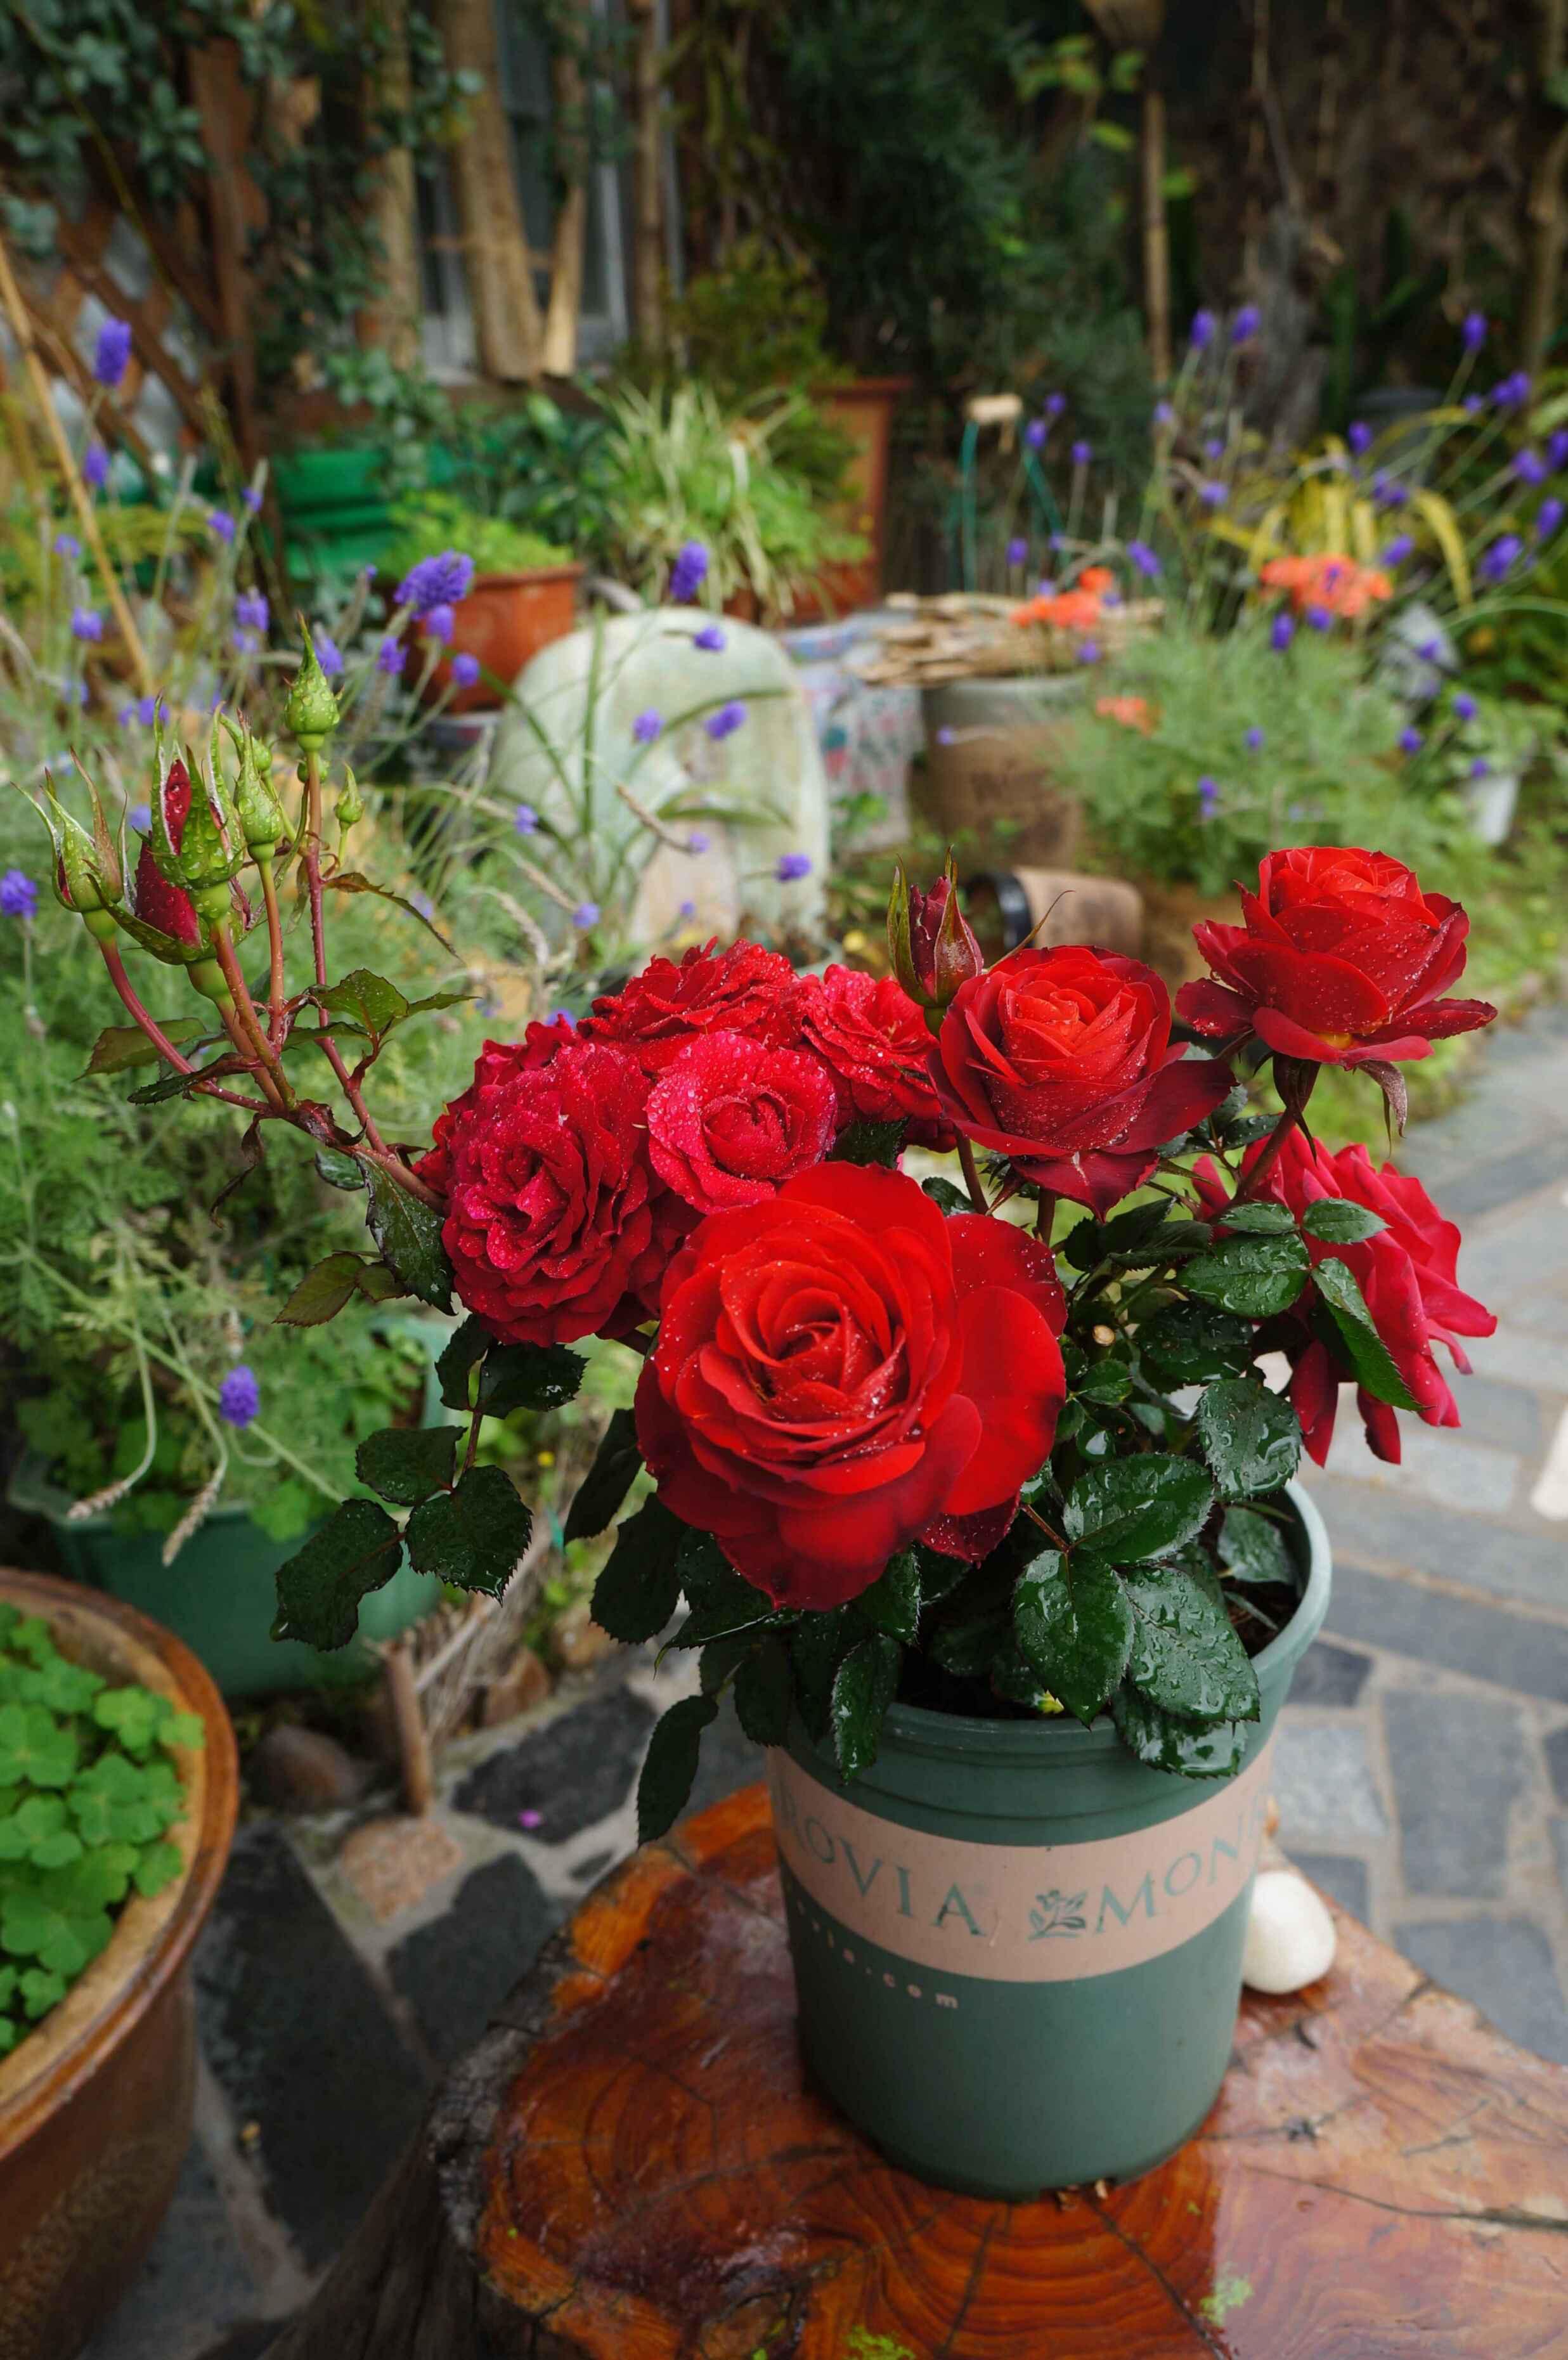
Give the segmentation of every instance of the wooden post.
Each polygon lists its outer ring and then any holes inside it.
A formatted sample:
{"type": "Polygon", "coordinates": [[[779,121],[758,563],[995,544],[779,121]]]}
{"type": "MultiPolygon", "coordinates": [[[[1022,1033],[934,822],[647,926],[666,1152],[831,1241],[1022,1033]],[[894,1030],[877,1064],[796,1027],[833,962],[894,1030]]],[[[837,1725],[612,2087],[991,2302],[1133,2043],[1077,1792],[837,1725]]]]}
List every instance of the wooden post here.
{"type": "Polygon", "coordinates": [[[552,60],[552,91],[557,154],[567,158],[565,189],[554,223],[550,290],[542,345],[542,368],[547,375],[567,377],[575,370],[584,260],[589,160],[585,120],[585,90],[580,57],[574,44],[572,16],[583,15],[580,9],[569,11],[564,37],[558,38],[552,60]]]}
{"type": "Polygon", "coordinates": [[[637,338],[654,350],[662,343],[665,261],[663,188],[663,80],[657,0],[626,0],[636,26],[634,101],[632,318],[637,338]]]}
{"type": "Polygon", "coordinates": [[[1144,93],[1142,119],[1142,214],[1144,287],[1148,346],[1151,372],[1157,386],[1168,383],[1172,370],[1169,237],[1164,184],[1166,172],[1165,104],[1162,94],[1150,86],[1144,93]]]}
{"type": "Polygon", "coordinates": [[[430,1749],[422,1714],[411,1655],[406,1641],[394,1641],[386,1649],[384,1658],[387,1701],[397,1745],[407,1808],[411,1814],[421,1815],[430,1808],[434,1788],[430,1749]]]}
{"type": "MultiPolygon", "coordinates": [[[[359,313],[355,330],[362,346],[384,348],[396,366],[410,368],[418,357],[420,306],[414,160],[408,148],[390,149],[378,159],[370,212],[385,259],[380,297],[359,313]]],[[[370,78],[366,94],[369,109],[401,114],[407,111],[411,96],[411,74],[405,0],[380,0],[378,14],[383,48],[370,78]]]]}
{"type": "Polygon", "coordinates": [[[255,108],[241,76],[237,46],[223,40],[189,52],[191,91],[201,117],[202,139],[208,157],[208,197],[214,279],[226,355],[234,438],[247,472],[261,455],[256,417],[254,287],[245,257],[250,232],[266,219],[265,202],[242,164],[255,108]]]}
{"type": "Polygon", "coordinates": [[[451,66],[479,77],[477,92],[468,102],[468,126],[452,152],[454,186],[463,233],[464,259],[482,367],[491,377],[515,381],[535,377],[540,369],[542,330],[526,230],[512,169],[509,126],[500,102],[499,60],[493,0],[442,0],[441,18],[451,66]]]}
{"type": "Polygon", "coordinates": [[[1536,377],[1544,365],[1555,322],[1564,249],[1568,245],[1568,211],[1563,182],[1568,162],[1568,114],[1542,93],[1568,63],[1568,0],[1538,0],[1538,32],[1534,84],[1527,104],[1534,130],[1534,160],[1526,204],[1527,265],[1518,358],[1524,370],[1536,377]]]}

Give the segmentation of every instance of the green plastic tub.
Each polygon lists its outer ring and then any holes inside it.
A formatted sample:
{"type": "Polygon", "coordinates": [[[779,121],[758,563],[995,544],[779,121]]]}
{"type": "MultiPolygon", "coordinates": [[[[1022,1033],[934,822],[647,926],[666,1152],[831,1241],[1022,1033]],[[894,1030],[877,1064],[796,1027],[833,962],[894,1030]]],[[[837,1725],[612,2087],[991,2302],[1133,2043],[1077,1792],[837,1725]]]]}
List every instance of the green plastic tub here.
{"type": "Polygon", "coordinates": [[[1100,2180],[1129,2180],[1163,2160],[1198,2129],[1217,2094],[1233,2044],[1247,1910],[1269,1787],[1269,1741],[1296,1666],[1322,1624],[1331,1586],[1328,1539],[1312,1502],[1292,1485],[1304,1581],[1297,1612],[1256,1660],[1263,1706],[1241,1769],[1226,1782],[1192,1781],[1138,1764],[1105,1717],[1087,1731],[1073,1721],[990,1722],[895,1705],[875,1765],[846,1788],[827,1754],[799,1731],[768,1758],[805,2060],[823,2089],[889,2158],[931,2182],[1012,2201],[1100,2180]]]}

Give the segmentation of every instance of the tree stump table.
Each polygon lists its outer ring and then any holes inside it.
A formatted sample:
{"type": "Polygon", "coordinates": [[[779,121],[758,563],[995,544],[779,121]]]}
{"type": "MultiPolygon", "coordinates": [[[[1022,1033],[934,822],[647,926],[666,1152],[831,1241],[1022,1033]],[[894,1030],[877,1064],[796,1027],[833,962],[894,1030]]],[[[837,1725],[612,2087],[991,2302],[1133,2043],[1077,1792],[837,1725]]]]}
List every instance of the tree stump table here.
{"type": "Polygon", "coordinates": [[[271,2360],[1515,2360],[1568,2353],[1568,2072],[1522,2051],[1345,1917],[1332,1975],[1290,1999],[1245,1998],[1224,2092],[1200,2136],[1141,2181],[1013,2205],[934,2191],[887,2164],[805,2081],[796,2047],[791,1981],[768,1802],[759,1786],[745,1790],[628,1861],[588,1898],[440,2092],[425,2130],[313,2303],[274,2348],[271,2360]]]}

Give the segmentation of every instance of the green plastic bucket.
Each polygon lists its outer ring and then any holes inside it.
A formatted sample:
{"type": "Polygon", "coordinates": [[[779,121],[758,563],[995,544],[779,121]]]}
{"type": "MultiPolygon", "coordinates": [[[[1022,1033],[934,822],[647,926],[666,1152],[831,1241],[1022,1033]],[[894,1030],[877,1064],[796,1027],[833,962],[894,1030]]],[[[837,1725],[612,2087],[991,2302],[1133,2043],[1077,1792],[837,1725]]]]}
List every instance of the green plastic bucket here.
{"type": "Polygon", "coordinates": [[[805,2058],[814,2077],[853,2122],[895,2162],[936,2184],[1014,2201],[1103,2179],[1127,2181],[1163,2160],[1198,2129],[1217,2094],[1232,2048],[1247,1912],[1269,1786],[1269,1740],[1297,1664],[1323,1623],[1331,1582],[1328,1538],[1312,1502],[1292,1485],[1305,1577],[1297,1612],[1255,1660],[1263,1703],[1242,1767],[1229,1781],[1192,1781],[1139,1765],[1108,1721],[986,1721],[894,1706],[876,1764],[846,1788],[830,1758],[798,1729],[768,1762],[805,2058]]]}

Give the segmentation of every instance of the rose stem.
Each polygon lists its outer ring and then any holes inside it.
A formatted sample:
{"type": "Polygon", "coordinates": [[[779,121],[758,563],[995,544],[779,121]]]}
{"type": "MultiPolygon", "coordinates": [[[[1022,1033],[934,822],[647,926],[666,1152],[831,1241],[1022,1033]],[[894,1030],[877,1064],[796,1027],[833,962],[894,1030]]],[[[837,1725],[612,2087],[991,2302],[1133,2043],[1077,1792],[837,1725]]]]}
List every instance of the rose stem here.
{"type": "Polygon", "coordinates": [[[286,988],[284,949],[275,877],[270,860],[264,865],[259,863],[269,943],[269,1039],[275,1051],[282,1048],[286,1013],[286,988]]]}
{"type": "Polygon", "coordinates": [[[958,1153],[972,1206],[976,1212],[983,1214],[988,1213],[990,1208],[980,1180],[972,1142],[961,1132],[958,1138],[958,1153]]]}
{"type": "Polygon", "coordinates": [[[267,1065],[259,1060],[256,1051],[234,1007],[225,1007],[217,1002],[218,1013],[234,1048],[248,1070],[253,1073],[273,1112],[287,1117],[289,1109],[267,1065]]]}
{"type": "Polygon", "coordinates": [[[1069,1546],[1065,1539],[1044,1519],[1031,1504],[1023,1502],[1024,1512],[1047,1535],[1056,1548],[1064,1555],[1069,1553],[1069,1546]]]}
{"type": "MultiPolygon", "coordinates": [[[[321,786],[319,753],[312,749],[306,756],[306,810],[303,852],[310,902],[316,983],[322,989],[328,983],[321,865],[321,786]]],[[[391,1170],[407,1173],[391,1155],[371,1116],[363,1095],[323,1022],[318,1036],[320,1044],[371,1147],[391,1170]]],[[[410,1193],[425,1194],[429,1202],[438,1201],[416,1185],[410,1193]]]]}
{"type": "Polygon", "coordinates": [[[269,1073],[282,1105],[292,1103],[293,1092],[278,1058],[262,1030],[241,970],[226,923],[212,926],[213,945],[221,970],[234,1000],[237,1020],[264,1074],[269,1073]]]}
{"type": "Polygon", "coordinates": [[[1049,1246],[1051,1240],[1057,1202],[1057,1192],[1041,1188],[1039,1192],[1038,1207],[1035,1227],[1037,1236],[1049,1246]]]}
{"type": "Polygon", "coordinates": [[[1235,1204],[1255,1196],[1271,1172],[1291,1131],[1299,1123],[1316,1080],[1318,1068],[1313,1066],[1304,1089],[1299,1098],[1293,1097],[1288,1100],[1261,1155],[1250,1173],[1246,1175],[1231,1200],[1235,1204]]]}
{"type": "MultiPolygon", "coordinates": [[[[139,1028],[162,1057],[180,1074],[195,1076],[199,1072],[170,1042],[148,1012],[131,984],[117,949],[111,944],[100,943],[99,946],[116,992],[139,1028]]],[[[274,1111],[267,1102],[228,1090],[214,1082],[199,1080],[197,1086],[201,1092],[254,1113],[266,1114],[274,1111]]]]}

